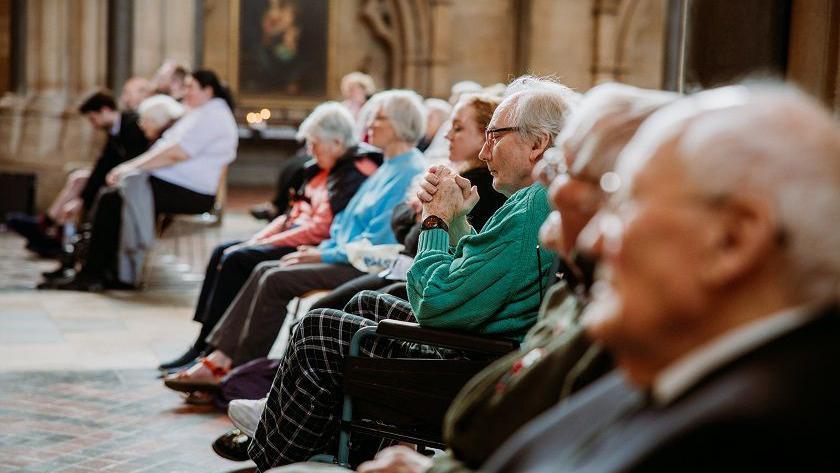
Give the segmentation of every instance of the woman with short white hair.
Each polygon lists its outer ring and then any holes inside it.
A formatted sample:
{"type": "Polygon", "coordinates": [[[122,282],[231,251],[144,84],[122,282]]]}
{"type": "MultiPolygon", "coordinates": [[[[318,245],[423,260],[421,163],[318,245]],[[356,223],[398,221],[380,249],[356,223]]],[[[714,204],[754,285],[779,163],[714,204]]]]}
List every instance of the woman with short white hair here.
{"type": "Polygon", "coordinates": [[[168,95],[158,94],[143,100],[138,107],[138,124],[147,139],[152,142],[158,139],[162,134],[165,131],[184,115],[186,108],[177,101],[168,95]]]}
{"type": "MultiPolygon", "coordinates": [[[[304,169],[304,185],[296,189],[288,211],[274,220],[248,240],[231,241],[218,246],[212,253],[193,319],[203,326],[194,344],[179,358],[159,366],[163,370],[175,370],[191,362],[210,346],[217,349],[207,358],[212,362],[223,365],[231,363],[228,354],[235,356],[235,341],[224,331],[216,331],[213,338],[208,338],[250,275],[255,266],[264,261],[276,260],[304,245],[314,246],[329,237],[333,217],[342,211],[367,177],[363,171],[366,167],[375,169],[374,161],[379,160],[379,153],[371,147],[358,144],[353,129],[355,123],[347,108],[336,102],[327,102],[317,107],[301,124],[297,136],[298,140],[306,142],[307,153],[314,158],[306,163],[304,169]]],[[[177,375],[173,383],[178,384],[202,377],[201,365],[189,372],[185,371],[177,375]]]]}
{"type": "MultiPolygon", "coordinates": [[[[369,124],[369,142],[383,151],[384,163],[361,185],[342,213],[336,215],[330,228],[329,238],[316,247],[309,246],[283,256],[279,262],[265,261],[256,266],[211,336],[210,345],[224,346],[224,357],[215,352],[209,356],[196,368],[164,381],[168,388],[186,392],[218,390],[222,374],[231,368],[256,358],[267,356],[283,324],[290,300],[316,289],[333,289],[364,274],[349,263],[346,245],[364,240],[376,245],[397,243],[390,222],[393,209],[403,201],[414,177],[426,168],[422,155],[415,147],[425,129],[425,115],[421,99],[415,92],[406,90],[391,90],[373,96],[375,114],[369,124]]],[[[316,154],[325,146],[316,138],[310,145],[316,154]]],[[[302,133],[309,133],[318,128],[305,123],[301,127],[302,133]]]]}

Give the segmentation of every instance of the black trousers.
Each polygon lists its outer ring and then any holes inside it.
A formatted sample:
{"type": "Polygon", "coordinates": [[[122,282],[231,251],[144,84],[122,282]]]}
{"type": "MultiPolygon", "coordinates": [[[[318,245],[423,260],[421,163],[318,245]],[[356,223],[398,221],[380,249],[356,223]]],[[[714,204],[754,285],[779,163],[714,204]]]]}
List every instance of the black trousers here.
{"type": "Polygon", "coordinates": [[[249,277],[253,269],[261,262],[280,259],[284,255],[295,251],[295,247],[279,247],[271,245],[260,245],[240,249],[224,254],[226,249],[242,241],[232,241],[220,245],[215,248],[210,258],[196,308],[194,320],[203,324],[194,346],[199,351],[203,351],[208,346],[205,340],[212,331],[249,277]]]}
{"type": "Polygon", "coordinates": [[[381,277],[375,274],[365,274],[349,281],[339,286],[312,304],[309,310],[320,309],[331,309],[342,310],[353,297],[358,293],[365,290],[379,290],[395,282],[381,277]]]}
{"type": "MultiPolygon", "coordinates": [[[[92,232],[87,259],[83,263],[81,274],[90,277],[102,279],[116,279],[117,254],[119,247],[123,199],[117,188],[106,187],[101,190],[93,209],[92,232]]],[[[208,211],[214,206],[215,196],[198,193],[152,176],[149,180],[152,190],[155,213],[196,214],[208,211]]]]}

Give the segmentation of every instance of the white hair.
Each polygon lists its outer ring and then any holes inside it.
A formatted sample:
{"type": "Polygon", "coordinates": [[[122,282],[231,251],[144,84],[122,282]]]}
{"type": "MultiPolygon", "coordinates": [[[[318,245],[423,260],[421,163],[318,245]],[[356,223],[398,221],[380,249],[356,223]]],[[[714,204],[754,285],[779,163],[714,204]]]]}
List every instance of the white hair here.
{"type": "Polygon", "coordinates": [[[315,139],[325,141],[336,140],[345,148],[356,144],[357,140],[354,128],[354,118],[346,106],[334,101],[329,101],[318,105],[300,125],[296,136],[299,141],[315,139]]]}
{"type": "Polygon", "coordinates": [[[791,285],[804,303],[836,302],[840,297],[840,236],[835,228],[840,219],[840,199],[836,196],[840,185],[840,127],[823,108],[791,86],[757,87],[733,86],[699,93],[663,109],[644,124],[638,135],[619,157],[623,166],[626,154],[630,173],[641,164],[631,162],[652,146],[676,140],[677,154],[684,161],[690,182],[701,192],[713,198],[730,195],[751,195],[769,199],[776,212],[777,225],[784,239],[785,263],[790,270],[791,285]]]}
{"type": "Polygon", "coordinates": [[[357,85],[362,88],[366,96],[372,96],[376,91],[375,82],[371,76],[367,74],[357,71],[346,74],[341,81],[340,88],[343,92],[352,86],[357,85]]]}
{"type": "Polygon", "coordinates": [[[138,116],[143,120],[150,121],[161,127],[165,126],[171,122],[178,119],[183,116],[186,110],[183,105],[168,95],[158,94],[145,99],[138,105],[138,116]]]}
{"type": "Polygon", "coordinates": [[[569,88],[552,80],[538,78],[526,75],[516,79],[509,84],[505,92],[505,97],[496,112],[509,109],[509,114],[512,125],[518,127],[518,133],[524,140],[535,141],[544,136],[548,136],[552,143],[564,126],[567,119],[580,100],[580,95],[569,88]]]}
{"type": "Polygon", "coordinates": [[[582,98],[578,106],[569,117],[565,126],[555,140],[555,148],[564,147],[576,154],[570,170],[573,175],[584,175],[597,179],[614,168],[619,153],[630,140],[644,120],[657,110],[679,98],[677,93],[639,88],[619,83],[603,83],[589,90],[582,98]]]}
{"type": "Polygon", "coordinates": [[[412,90],[389,90],[375,94],[372,98],[375,105],[374,110],[381,110],[390,119],[396,135],[400,140],[414,145],[424,136],[426,129],[426,115],[421,96],[412,90]]]}
{"type": "Polygon", "coordinates": [[[425,109],[428,115],[437,115],[440,121],[444,121],[448,118],[452,111],[452,106],[449,102],[436,98],[428,98],[424,100],[425,109]]]}

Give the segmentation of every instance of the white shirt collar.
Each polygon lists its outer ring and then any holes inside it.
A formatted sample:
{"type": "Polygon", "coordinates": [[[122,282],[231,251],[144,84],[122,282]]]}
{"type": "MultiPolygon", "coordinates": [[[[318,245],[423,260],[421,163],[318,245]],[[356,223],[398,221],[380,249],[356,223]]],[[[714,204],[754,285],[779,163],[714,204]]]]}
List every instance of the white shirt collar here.
{"type": "Polygon", "coordinates": [[[119,133],[121,125],[121,113],[117,113],[116,118],[112,126],[109,131],[110,136],[115,136],[119,133]]]}
{"type": "Polygon", "coordinates": [[[726,333],[712,340],[673,363],[660,373],[653,382],[652,393],[654,402],[659,405],[668,404],[687,391],[714,370],[766,343],[805,324],[817,315],[816,311],[801,307],[794,307],[776,313],[726,333]]]}

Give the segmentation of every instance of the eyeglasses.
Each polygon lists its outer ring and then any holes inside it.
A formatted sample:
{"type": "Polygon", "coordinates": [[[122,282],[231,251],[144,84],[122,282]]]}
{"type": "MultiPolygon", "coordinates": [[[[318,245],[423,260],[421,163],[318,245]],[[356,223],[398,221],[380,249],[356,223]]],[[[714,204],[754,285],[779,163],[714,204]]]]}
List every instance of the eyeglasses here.
{"type": "Polygon", "coordinates": [[[494,145],[498,139],[498,135],[509,132],[515,131],[519,131],[519,127],[513,127],[491,128],[487,128],[485,131],[485,139],[490,145],[494,145]]]}

